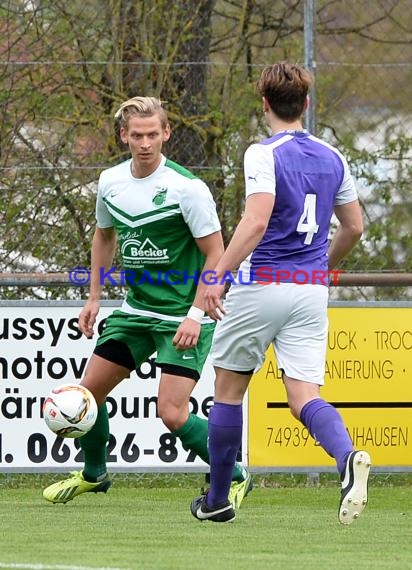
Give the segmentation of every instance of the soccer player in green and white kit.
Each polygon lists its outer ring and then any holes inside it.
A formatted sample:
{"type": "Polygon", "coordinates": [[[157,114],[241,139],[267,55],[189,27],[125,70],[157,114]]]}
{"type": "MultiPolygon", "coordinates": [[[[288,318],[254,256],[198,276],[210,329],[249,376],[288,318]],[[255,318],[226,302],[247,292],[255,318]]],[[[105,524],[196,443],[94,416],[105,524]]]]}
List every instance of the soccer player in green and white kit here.
{"type": "MultiPolygon", "coordinates": [[[[171,132],[166,113],[159,100],[152,97],[134,97],[121,105],[115,116],[119,126],[121,141],[129,147],[132,158],[102,172],[99,180],[96,208],[97,225],[92,242],[90,296],[79,316],[79,328],[86,337],[91,338],[100,306],[101,276],[112,267],[117,241],[121,252],[128,292],[120,310],[115,310],[108,318],[80,383],[93,392],[99,407],[98,417],[93,429],[79,440],[84,453],[85,465],[82,471],[73,472],[70,477],[46,488],[43,493],[45,499],[54,503],[65,503],[85,492],[106,492],[111,485],[106,465],[106,449],[109,436],[109,423],[105,400],[108,394],[125,378],[156,351],[161,374],[158,396],[158,413],[163,422],[181,441],[184,448],[194,452],[208,464],[209,458],[207,443],[208,428],[206,420],[189,413],[189,399],[199,377],[209,350],[215,324],[204,314],[202,301],[205,285],[200,277],[202,272],[213,268],[223,253],[223,244],[215,204],[207,185],[186,169],[166,158],[162,153],[162,146],[169,138],[171,132]]],[[[250,474],[241,465],[235,464],[230,500],[238,506],[252,486],[250,474]]]]}

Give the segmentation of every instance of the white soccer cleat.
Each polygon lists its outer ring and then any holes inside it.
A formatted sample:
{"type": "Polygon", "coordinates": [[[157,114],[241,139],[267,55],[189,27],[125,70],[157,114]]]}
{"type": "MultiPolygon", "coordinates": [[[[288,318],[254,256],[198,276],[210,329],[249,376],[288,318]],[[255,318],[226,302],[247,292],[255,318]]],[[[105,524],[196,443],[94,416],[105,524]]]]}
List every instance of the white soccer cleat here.
{"type": "Polygon", "coordinates": [[[365,451],[353,451],[348,458],[342,482],[341,496],[338,514],[339,522],[345,525],[350,525],[354,520],[358,518],[366,506],[368,499],[368,480],[371,463],[370,455],[365,451]]]}

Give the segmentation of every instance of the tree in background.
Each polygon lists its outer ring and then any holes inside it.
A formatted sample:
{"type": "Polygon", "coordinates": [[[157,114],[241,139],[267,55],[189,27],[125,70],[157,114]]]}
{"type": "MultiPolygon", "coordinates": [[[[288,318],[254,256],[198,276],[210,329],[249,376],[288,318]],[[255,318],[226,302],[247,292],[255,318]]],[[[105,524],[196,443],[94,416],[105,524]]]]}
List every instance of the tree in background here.
{"type": "MultiPolygon", "coordinates": [[[[318,91],[318,125],[324,134],[329,133],[332,141],[342,147],[350,158],[353,171],[357,179],[365,218],[365,233],[361,243],[341,265],[345,270],[412,272],[412,200],[410,195],[412,146],[412,102],[405,96],[412,77],[410,50],[412,39],[412,14],[404,0],[385,1],[381,3],[367,2],[361,5],[354,0],[348,0],[343,11],[339,2],[319,2],[317,39],[318,91]],[[331,37],[335,41],[323,41],[331,37]]],[[[412,293],[398,288],[386,288],[364,291],[346,291],[346,297],[374,294],[375,298],[398,298],[412,293]]]]}
{"type": "MultiPolygon", "coordinates": [[[[266,134],[254,85],[263,65],[283,58],[303,62],[303,2],[253,0],[178,0],[172,4],[159,0],[150,3],[127,0],[108,0],[36,2],[12,0],[0,6],[0,141],[0,215],[4,230],[0,244],[0,266],[2,271],[65,271],[77,265],[88,266],[91,235],[93,230],[96,182],[100,171],[126,157],[116,140],[112,116],[120,101],[137,94],[156,95],[166,102],[174,133],[166,151],[170,157],[195,171],[209,182],[217,201],[226,241],[242,215],[243,193],[242,155],[249,142],[266,134]]],[[[412,270],[411,252],[410,133],[411,102],[409,92],[411,65],[407,50],[410,44],[412,18],[406,0],[360,3],[317,0],[317,122],[320,134],[326,135],[352,157],[352,165],[360,181],[367,225],[366,238],[346,262],[345,269],[370,270],[412,270]]],[[[62,288],[46,292],[12,290],[11,296],[64,296],[62,288]]],[[[66,293],[73,297],[84,293],[80,290],[66,293]]]]}

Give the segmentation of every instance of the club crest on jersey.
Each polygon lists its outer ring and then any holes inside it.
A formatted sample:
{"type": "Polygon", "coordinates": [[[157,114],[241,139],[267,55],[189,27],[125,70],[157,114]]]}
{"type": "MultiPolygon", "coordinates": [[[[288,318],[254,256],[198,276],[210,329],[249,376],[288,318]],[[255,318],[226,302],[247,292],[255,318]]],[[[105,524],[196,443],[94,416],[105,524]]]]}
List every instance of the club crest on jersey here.
{"type": "Polygon", "coordinates": [[[152,198],[152,201],[153,205],[157,206],[161,206],[165,203],[167,192],[167,188],[161,187],[155,187],[155,192],[152,198]]]}

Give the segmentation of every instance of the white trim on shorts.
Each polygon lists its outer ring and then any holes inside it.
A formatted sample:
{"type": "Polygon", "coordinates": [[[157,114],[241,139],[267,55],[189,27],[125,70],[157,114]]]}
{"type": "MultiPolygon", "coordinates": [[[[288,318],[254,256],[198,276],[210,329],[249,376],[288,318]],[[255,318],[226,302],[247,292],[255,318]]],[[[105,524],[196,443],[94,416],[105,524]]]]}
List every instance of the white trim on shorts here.
{"type": "MultiPolygon", "coordinates": [[[[120,311],[127,314],[137,316],[141,316],[145,317],[154,318],[164,321],[182,323],[188,316],[183,316],[181,317],[177,316],[173,316],[140,309],[136,309],[127,303],[127,300],[124,300],[121,306],[120,311]]],[[[202,324],[208,324],[213,323],[213,320],[206,315],[202,320],[202,324]]]]}
{"type": "Polygon", "coordinates": [[[271,283],[265,285],[254,283],[248,285],[232,285],[224,303],[227,313],[216,327],[211,352],[211,359],[214,366],[237,372],[258,371],[265,359],[267,348],[273,343],[278,367],[288,376],[295,379],[320,385],[324,384],[328,323],[327,307],[328,303],[328,287],[319,284],[271,283]]]}

